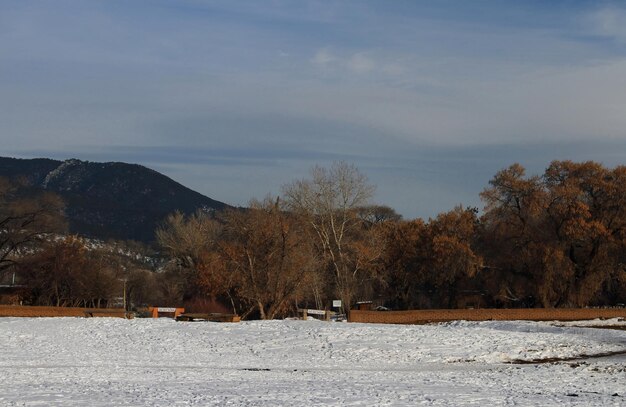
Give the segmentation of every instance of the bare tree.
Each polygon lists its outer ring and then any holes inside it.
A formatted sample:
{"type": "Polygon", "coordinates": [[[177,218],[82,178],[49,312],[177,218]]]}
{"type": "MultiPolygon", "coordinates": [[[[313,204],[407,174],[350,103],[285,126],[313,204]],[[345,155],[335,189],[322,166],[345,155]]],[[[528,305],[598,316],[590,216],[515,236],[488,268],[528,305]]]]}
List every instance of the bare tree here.
{"type": "Polygon", "coordinates": [[[19,250],[27,246],[40,243],[50,233],[63,231],[66,226],[63,217],[63,203],[59,197],[50,193],[43,193],[36,196],[29,194],[29,198],[24,196],[21,186],[0,177],[0,277],[2,277],[2,272],[13,266],[19,258],[19,250]]]}
{"type": "Polygon", "coordinates": [[[222,231],[222,225],[203,211],[199,211],[189,216],[176,212],[168,216],[162,226],[157,229],[156,234],[158,244],[169,257],[173,260],[159,278],[159,285],[163,300],[170,304],[175,304],[188,300],[197,296],[214,295],[218,290],[215,286],[218,279],[212,278],[214,253],[222,231]]]}
{"type": "Polygon", "coordinates": [[[120,280],[123,258],[117,253],[111,252],[104,248],[94,248],[89,246],[88,242],[77,236],[71,235],[48,242],[44,245],[37,248],[37,251],[21,260],[17,268],[26,301],[39,305],[68,306],[82,306],[95,307],[110,306],[111,300],[122,295],[123,286],[120,280]]]}
{"type": "Polygon", "coordinates": [[[166,219],[163,225],[156,230],[156,236],[159,246],[163,249],[171,256],[179,261],[181,266],[192,269],[196,267],[201,257],[202,253],[216,241],[221,231],[221,227],[219,223],[211,218],[203,212],[199,211],[194,214],[187,217],[179,211],[169,215],[166,219]]]}
{"type": "Polygon", "coordinates": [[[367,224],[372,226],[386,222],[399,222],[403,217],[392,208],[385,205],[371,205],[363,207],[356,208],[357,216],[367,224]]]}
{"type": "Polygon", "coordinates": [[[277,316],[286,314],[296,296],[307,284],[315,264],[315,259],[311,245],[302,230],[302,225],[297,222],[293,215],[280,210],[277,200],[268,197],[263,202],[253,201],[247,211],[230,210],[225,217],[226,240],[221,246],[221,252],[224,258],[227,273],[233,276],[234,290],[239,298],[248,304],[249,310],[258,309],[261,319],[272,319],[277,316]]]}
{"type": "Polygon", "coordinates": [[[287,208],[305,217],[312,230],[321,250],[333,272],[337,294],[342,299],[344,307],[349,307],[353,297],[365,264],[362,252],[355,243],[362,222],[357,215],[357,208],[367,205],[374,192],[374,187],[368,183],[367,177],[354,166],[343,162],[336,162],[329,169],[317,166],[312,169],[309,179],[298,180],[283,187],[287,208]]]}

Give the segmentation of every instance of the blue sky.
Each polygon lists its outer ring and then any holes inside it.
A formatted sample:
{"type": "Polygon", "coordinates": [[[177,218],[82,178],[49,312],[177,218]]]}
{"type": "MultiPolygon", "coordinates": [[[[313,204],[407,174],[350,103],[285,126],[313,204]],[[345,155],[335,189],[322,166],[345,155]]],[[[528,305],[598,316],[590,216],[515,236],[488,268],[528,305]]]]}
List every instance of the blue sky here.
{"type": "Polygon", "coordinates": [[[314,164],[327,165],[339,159],[356,164],[377,187],[376,202],[394,207],[407,218],[433,216],[458,204],[482,207],[478,195],[495,172],[517,161],[533,173],[541,173],[552,159],[595,160],[610,166],[626,164],[626,6],[621,2],[575,1],[233,1],[167,0],[47,1],[6,0],[0,2],[0,138],[5,156],[135,162],[149,166],[202,193],[234,205],[245,205],[250,198],[280,193],[281,185],[305,176],[314,164]]]}

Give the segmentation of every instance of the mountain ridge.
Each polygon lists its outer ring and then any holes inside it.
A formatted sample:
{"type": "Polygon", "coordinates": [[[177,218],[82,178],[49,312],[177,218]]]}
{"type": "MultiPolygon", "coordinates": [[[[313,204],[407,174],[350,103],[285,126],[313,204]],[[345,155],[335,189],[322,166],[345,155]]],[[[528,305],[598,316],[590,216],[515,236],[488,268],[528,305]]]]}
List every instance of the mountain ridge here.
{"type": "Polygon", "coordinates": [[[36,191],[50,191],[59,195],[66,204],[65,213],[68,219],[70,232],[94,238],[103,239],[134,240],[145,242],[153,242],[156,228],[168,214],[177,211],[189,214],[199,210],[210,212],[222,210],[229,206],[190,189],[163,174],[141,165],[118,162],[91,162],[73,158],[64,161],[45,158],[25,159],[6,157],[0,157],[0,176],[25,183],[36,191]]]}

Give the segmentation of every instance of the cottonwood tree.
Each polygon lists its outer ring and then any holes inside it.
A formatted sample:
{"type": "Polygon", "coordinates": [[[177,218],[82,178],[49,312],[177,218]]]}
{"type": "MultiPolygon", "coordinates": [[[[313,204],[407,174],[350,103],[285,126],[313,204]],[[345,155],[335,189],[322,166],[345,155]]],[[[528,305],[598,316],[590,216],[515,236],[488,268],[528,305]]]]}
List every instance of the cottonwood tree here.
{"type": "Polygon", "coordinates": [[[429,235],[427,225],[420,219],[408,221],[388,222],[381,225],[379,229],[381,236],[383,251],[377,262],[377,270],[382,291],[386,293],[388,305],[396,309],[408,309],[423,308],[422,293],[427,282],[424,266],[429,254],[424,250],[427,246],[429,235]]]}
{"type": "Polygon", "coordinates": [[[357,215],[357,208],[367,205],[374,192],[374,186],[370,185],[365,175],[354,166],[343,162],[336,162],[329,168],[316,166],[311,170],[310,178],[295,181],[283,187],[287,209],[303,217],[313,232],[320,251],[325,258],[333,276],[336,294],[342,301],[344,307],[349,307],[356,293],[359,283],[363,278],[372,257],[376,255],[375,251],[365,250],[359,242],[359,234],[362,230],[363,222],[357,215]]]}
{"type": "Polygon", "coordinates": [[[397,222],[401,220],[402,216],[396,212],[393,208],[385,205],[370,205],[362,207],[356,208],[356,213],[359,218],[364,221],[366,225],[371,226],[387,222],[397,222]]]}
{"type": "Polygon", "coordinates": [[[459,281],[473,277],[482,265],[482,260],[474,248],[478,221],[475,209],[458,207],[453,210],[439,215],[435,219],[425,223],[420,219],[407,222],[387,222],[381,226],[383,252],[377,262],[380,278],[387,292],[390,306],[401,309],[439,307],[454,307],[459,287],[459,281]]]}
{"type": "Polygon", "coordinates": [[[122,296],[122,285],[119,279],[119,268],[115,266],[115,260],[111,258],[111,254],[100,250],[88,248],[83,240],[75,236],[66,237],[52,241],[35,253],[22,261],[18,268],[21,280],[27,291],[26,296],[28,301],[38,305],[67,306],[84,306],[99,307],[108,303],[112,298],[122,296]]]}
{"type": "Polygon", "coordinates": [[[526,177],[521,166],[515,165],[498,173],[491,182],[491,187],[483,192],[482,197],[487,204],[482,221],[485,256],[494,267],[503,271],[499,278],[507,289],[508,298],[515,299],[535,297],[537,303],[545,307],[562,306],[581,306],[600,303],[611,297],[615,298],[616,287],[620,287],[624,278],[623,254],[626,219],[626,189],[624,185],[626,170],[622,167],[610,170],[595,162],[576,163],[569,161],[553,161],[541,177],[526,177]]]}
{"type": "Polygon", "coordinates": [[[156,231],[156,238],[159,245],[164,251],[179,262],[182,267],[192,269],[201,261],[202,254],[205,250],[216,242],[221,232],[221,225],[205,213],[201,211],[198,211],[190,216],[186,216],[180,212],[176,212],[167,216],[163,224],[156,231]]]}
{"type": "Polygon", "coordinates": [[[550,199],[546,210],[548,221],[554,232],[555,245],[561,250],[572,275],[566,288],[569,303],[579,306],[588,304],[600,295],[608,283],[622,270],[613,254],[622,251],[617,247],[621,247],[618,236],[624,232],[625,211],[621,204],[626,196],[623,184],[615,181],[619,179],[620,168],[612,171],[597,163],[592,162],[574,163],[570,161],[555,161],[546,169],[544,180],[550,199]]]}
{"type": "Polygon", "coordinates": [[[252,200],[247,211],[229,210],[224,217],[225,240],[221,245],[221,253],[224,259],[225,271],[230,275],[235,295],[249,306],[243,314],[245,316],[255,309],[259,312],[261,319],[272,319],[279,315],[284,316],[291,306],[296,295],[305,288],[315,267],[315,258],[312,247],[299,223],[293,214],[282,211],[277,200],[268,197],[262,202],[252,200]]]}
{"type": "Polygon", "coordinates": [[[26,247],[41,244],[50,234],[64,231],[66,226],[63,214],[63,203],[59,197],[51,193],[29,194],[25,193],[26,186],[11,182],[5,178],[0,177],[0,277],[21,258],[19,251],[26,247]]]}
{"type": "Polygon", "coordinates": [[[203,294],[214,294],[217,289],[218,281],[213,274],[213,268],[216,246],[222,232],[222,225],[201,210],[191,215],[186,216],[180,212],[176,212],[168,216],[163,223],[156,231],[156,237],[159,247],[171,258],[175,261],[174,267],[167,269],[164,275],[159,280],[164,299],[169,303],[177,304],[185,298],[200,294],[197,289],[202,289],[203,294]]]}
{"type": "MultiPolygon", "coordinates": [[[[543,272],[542,259],[547,259],[548,249],[544,220],[547,197],[540,176],[527,177],[524,168],[518,164],[513,165],[498,172],[489,183],[490,187],[481,192],[481,197],[485,203],[485,212],[481,220],[484,255],[487,260],[488,272],[493,275],[493,279],[500,281],[498,292],[493,294],[499,301],[517,306],[533,306],[537,298],[537,285],[541,280],[547,285],[550,281],[541,279],[543,272]]],[[[541,301],[549,302],[547,298],[541,301]]]]}
{"type": "Polygon", "coordinates": [[[451,211],[439,215],[429,223],[428,228],[429,234],[426,247],[429,254],[427,265],[430,274],[428,278],[436,288],[439,295],[446,298],[445,306],[452,308],[456,306],[455,302],[458,289],[458,282],[466,277],[473,277],[482,267],[483,260],[474,250],[478,220],[476,215],[477,211],[472,208],[457,207],[451,211]]]}

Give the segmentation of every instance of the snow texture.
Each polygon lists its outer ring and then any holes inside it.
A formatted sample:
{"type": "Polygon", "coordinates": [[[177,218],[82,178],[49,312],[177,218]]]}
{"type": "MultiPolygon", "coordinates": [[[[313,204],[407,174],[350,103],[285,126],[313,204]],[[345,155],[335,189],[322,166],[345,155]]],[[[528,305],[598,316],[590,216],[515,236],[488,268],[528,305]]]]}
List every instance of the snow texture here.
{"type": "Polygon", "coordinates": [[[184,323],[166,319],[2,318],[0,324],[0,406],[162,406],[249,405],[314,406],[318,405],[441,406],[577,405],[584,406],[626,406],[626,357],[618,356],[538,364],[512,364],[513,360],[534,360],[542,358],[567,358],[626,350],[626,331],[577,327],[560,327],[547,323],[525,322],[463,322],[416,326],[333,323],[313,321],[262,321],[231,324],[199,322],[184,323]]]}

